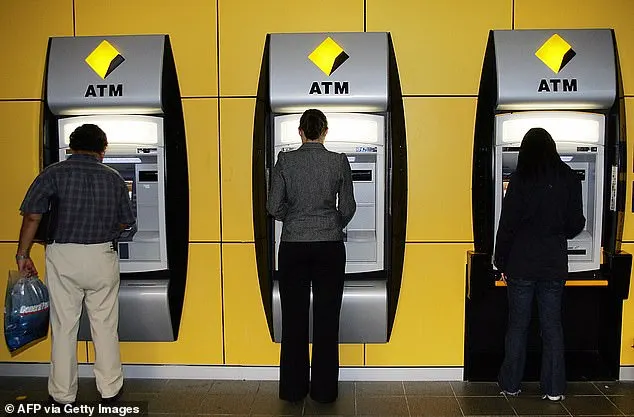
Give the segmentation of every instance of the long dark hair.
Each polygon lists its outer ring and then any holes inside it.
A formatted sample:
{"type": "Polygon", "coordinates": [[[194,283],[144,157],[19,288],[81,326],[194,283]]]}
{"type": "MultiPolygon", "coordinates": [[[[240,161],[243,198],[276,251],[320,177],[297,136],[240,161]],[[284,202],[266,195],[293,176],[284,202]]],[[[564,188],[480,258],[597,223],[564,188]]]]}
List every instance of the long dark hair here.
{"type": "Polygon", "coordinates": [[[300,119],[300,123],[299,128],[303,131],[306,138],[310,140],[314,140],[318,139],[324,133],[328,127],[327,119],[323,112],[317,109],[307,109],[302,115],[300,119]]]}
{"type": "Polygon", "coordinates": [[[521,143],[516,171],[517,176],[523,180],[537,180],[550,179],[558,176],[565,168],[565,164],[561,159],[556,149],[555,142],[549,133],[543,128],[531,128],[525,135],[521,143]]]}

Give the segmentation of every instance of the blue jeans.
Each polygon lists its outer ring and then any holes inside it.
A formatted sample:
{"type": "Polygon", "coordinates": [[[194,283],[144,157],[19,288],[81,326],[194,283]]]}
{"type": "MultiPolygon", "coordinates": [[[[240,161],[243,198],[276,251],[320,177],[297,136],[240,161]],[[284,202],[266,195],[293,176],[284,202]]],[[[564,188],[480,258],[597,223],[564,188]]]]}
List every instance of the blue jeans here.
{"type": "Polygon", "coordinates": [[[540,379],[542,393],[554,396],[564,394],[566,385],[565,370],[564,340],[561,313],[562,297],[565,281],[561,280],[547,280],[539,281],[507,278],[507,289],[509,308],[509,314],[507,331],[505,339],[505,356],[498,377],[500,388],[509,392],[519,391],[525,368],[528,329],[530,324],[533,296],[536,295],[538,305],[540,325],[543,347],[540,379]]]}

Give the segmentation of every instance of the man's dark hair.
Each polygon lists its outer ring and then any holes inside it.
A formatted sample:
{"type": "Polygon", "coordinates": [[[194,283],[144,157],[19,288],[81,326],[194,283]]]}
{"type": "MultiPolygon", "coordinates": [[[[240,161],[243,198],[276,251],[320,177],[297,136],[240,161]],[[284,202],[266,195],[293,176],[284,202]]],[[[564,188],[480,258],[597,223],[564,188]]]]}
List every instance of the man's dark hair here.
{"type": "Polygon", "coordinates": [[[105,132],[95,124],[83,124],[77,128],[71,133],[69,147],[75,151],[85,151],[99,153],[104,152],[108,144],[105,132]]]}

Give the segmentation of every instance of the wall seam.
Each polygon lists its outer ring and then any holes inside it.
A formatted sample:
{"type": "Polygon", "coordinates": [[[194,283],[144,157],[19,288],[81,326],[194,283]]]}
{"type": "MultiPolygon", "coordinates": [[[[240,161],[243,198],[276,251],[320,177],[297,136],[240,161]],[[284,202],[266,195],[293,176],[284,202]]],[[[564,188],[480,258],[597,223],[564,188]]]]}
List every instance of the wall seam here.
{"type": "Polygon", "coordinates": [[[221,130],[220,75],[220,31],[219,6],[220,0],[216,0],[216,12],[215,16],[216,22],[216,33],[217,87],[218,94],[217,109],[218,165],[219,197],[219,210],[220,254],[220,274],[221,296],[221,312],[222,334],[222,363],[226,365],[226,340],[225,317],[225,302],[224,279],[224,261],[223,228],[223,204],[222,181],[222,161],[221,130]]]}
{"type": "Polygon", "coordinates": [[[72,11],[73,29],[73,36],[76,36],[76,7],[75,0],[73,0],[72,3],[72,11]]]}

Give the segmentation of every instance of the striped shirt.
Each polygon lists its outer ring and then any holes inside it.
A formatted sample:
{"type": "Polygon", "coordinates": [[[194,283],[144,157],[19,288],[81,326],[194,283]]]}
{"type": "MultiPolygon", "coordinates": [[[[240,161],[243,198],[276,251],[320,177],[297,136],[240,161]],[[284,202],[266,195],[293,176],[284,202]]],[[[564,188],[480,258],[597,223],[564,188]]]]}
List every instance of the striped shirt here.
{"type": "Polygon", "coordinates": [[[66,160],[47,167],[32,183],[19,209],[23,215],[27,213],[40,214],[47,213],[53,200],[55,209],[51,216],[54,222],[52,229],[53,236],[48,237],[58,243],[68,243],[89,244],[102,243],[115,240],[120,235],[120,225],[133,225],[135,221],[126,183],[118,172],[100,162],[95,156],[84,154],[73,154],[66,160]]]}

